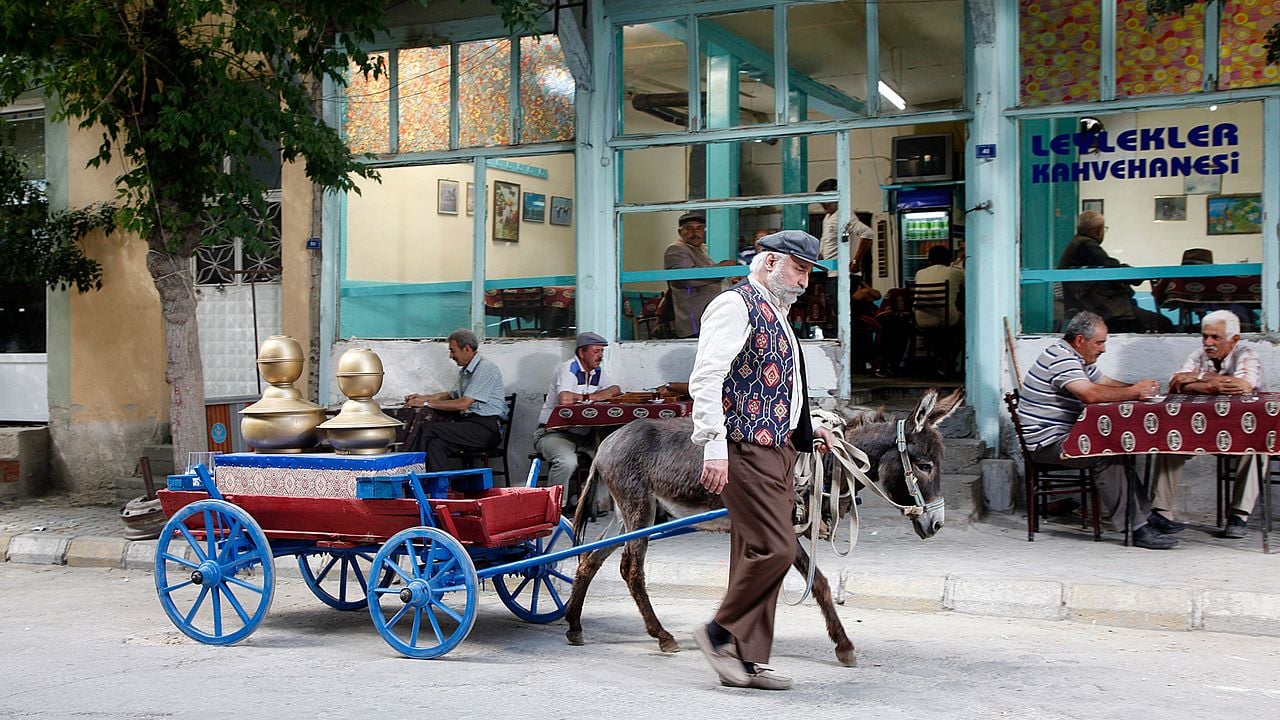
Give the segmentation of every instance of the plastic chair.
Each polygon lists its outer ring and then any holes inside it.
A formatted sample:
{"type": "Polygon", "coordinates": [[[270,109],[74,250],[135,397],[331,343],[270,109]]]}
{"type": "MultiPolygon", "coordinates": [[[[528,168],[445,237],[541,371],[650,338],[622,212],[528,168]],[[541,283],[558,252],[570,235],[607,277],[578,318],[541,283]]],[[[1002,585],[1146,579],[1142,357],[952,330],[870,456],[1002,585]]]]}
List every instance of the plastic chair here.
{"type": "MultiPolygon", "coordinates": [[[[1005,394],[1004,399],[1012,421],[1024,459],[1024,484],[1027,509],[1027,529],[1028,541],[1034,541],[1035,533],[1039,532],[1039,518],[1044,511],[1048,498],[1066,495],[1079,495],[1082,508],[1089,507],[1092,521],[1094,540],[1098,542],[1101,538],[1100,504],[1096,484],[1096,472],[1091,468],[1074,468],[1053,464],[1035,463],[1032,458],[1017,411],[1020,400],[1019,391],[1015,390],[1005,394]]],[[[1086,520],[1082,514],[1082,527],[1087,527],[1086,520]]]]}

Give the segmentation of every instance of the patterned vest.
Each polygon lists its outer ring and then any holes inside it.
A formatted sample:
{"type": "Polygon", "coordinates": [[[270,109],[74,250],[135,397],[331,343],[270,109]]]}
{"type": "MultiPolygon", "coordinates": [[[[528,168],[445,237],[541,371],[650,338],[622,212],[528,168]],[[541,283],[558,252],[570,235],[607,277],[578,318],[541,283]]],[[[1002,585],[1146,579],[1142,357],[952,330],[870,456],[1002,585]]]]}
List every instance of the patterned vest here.
{"type": "Polygon", "coordinates": [[[786,445],[790,438],[791,400],[794,365],[794,354],[785,330],[785,318],[780,318],[755,287],[745,280],[731,289],[743,296],[747,308],[750,334],[742,349],[731,364],[723,386],[722,399],[728,438],[735,441],[775,447],[786,445]]]}

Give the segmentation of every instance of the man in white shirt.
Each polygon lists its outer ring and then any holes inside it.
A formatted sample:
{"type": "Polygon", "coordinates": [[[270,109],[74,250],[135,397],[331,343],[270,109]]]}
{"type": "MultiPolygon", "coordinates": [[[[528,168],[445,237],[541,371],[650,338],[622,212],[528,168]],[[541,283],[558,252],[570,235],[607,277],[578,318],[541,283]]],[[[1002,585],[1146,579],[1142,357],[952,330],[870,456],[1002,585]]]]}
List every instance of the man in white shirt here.
{"type": "MultiPolygon", "coordinates": [[[[1262,373],[1260,360],[1252,348],[1240,344],[1240,319],[1231,311],[1219,310],[1204,315],[1201,325],[1202,347],[1191,354],[1170,381],[1169,393],[1212,395],[1240,395],[1259,392],[1262,386],[1262,373]]],[[[1173,520],[1173,510],[1186,456],[1159,453],[1156,457],[1153,485],[1152,511],[1148,521],[1164,534],[1178,532],[1185,528],[1184,524],[1173,520]]],[[[1236,539],[1246,537],[1248,519],[1259,494],[1258,466],[1269,467],[1269,455],[1260,454],[1255,457],[1246,455],[1241,458],[1234,488],[1232,505],[1220,537],[1236,539]]]]}
{"type": "Polygon", "coordinates": [[[533,437],[534,448],[549,464],[549,483],[560,485],[564,490],[563,499],[567,508],[577,506],[569,497],[569,483],[578,468],[578,456],[580,452],[593,457],[595,450],[594,435],[589,428],[546,429],[546,425],[555,406],[581,402],[604,400],[619,394],[620,388],[610,371],[603,366],[603,354],[608,342],[597,333],[585,332],[577,336],[575,356],[558,365],[539,416],[538,425],[533,437]]]}
{"type": "Polygon", "coordinates": [[[806,289],[811,269],[818,258],[818,239],[802,231],[786,230],[763,237],[748,279],[716,297],[707,307],[689,385],[693,399],[694,443],[703,447],[702,485],[711,493],[721,494],[731,521],[731,556],[728,589],[712,621],[695,630],[695,640],[724,685],[775,690],[789,689],[793,682],[765,666],[771,652],[777,594],[795,555],[796,539],[792,524],[794,493],[792,475],[798,452],[813,452],[815,440],[829,441],[827,430],[812,426],[808,408],[802,351],[787,321],[789,308],[806,289]]]}

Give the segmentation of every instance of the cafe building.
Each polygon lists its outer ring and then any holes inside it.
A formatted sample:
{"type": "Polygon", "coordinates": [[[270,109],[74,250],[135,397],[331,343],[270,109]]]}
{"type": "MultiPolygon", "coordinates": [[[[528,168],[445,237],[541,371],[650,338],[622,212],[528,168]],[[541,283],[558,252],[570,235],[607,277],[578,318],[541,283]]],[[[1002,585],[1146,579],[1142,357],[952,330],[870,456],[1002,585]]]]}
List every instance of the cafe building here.
{"type": "MultiPolygon", "coordinates": [[[[1278,0],[1192,2],[1184,14],[1152,19],[1138,0],[760,2],[756,0],[652,2],[557,3],[537,36],[510,37],[486,2],[391,8],[389,35],[375,47],[386,59],[387,77],[326,88],[326,114],[382,176],[356,194],[324,196],[316,206],[299,168],[264,168],[278,183],[280,257],[255,259],[235,247],[202,250],[196,262],[204,357],[210,398],[256,396],[252,331],[319,338],[318,382],[322,403],[341,401],[331,374],[336,357],[350,347],[373,347],[386,366],[383,399],[451,386],[457,373],[438,340],[460,326],[474,329],[518,399],[511,457],[523,458],[553,367],[573,349],[565,338],[589,329],[612,341],[605,360],[621,370],[629,391],[687,378],[697,341],[672,337],[658,311],[670,283],[741,277],[747,269],[737,262],[757,231],[791,227],[821,234],[824,203],[834,204],[839,228],[858,216],[875,234],[860,278],[885,295],[912,282],[932,247],[945,246],[964,277],[954,334],[963,336],[963,378],[982,439],[999,448],[1003,393],[1012,386],[1014,362],[1023,370],[1062,325],[1074,282],[1126,282],[1137,305],[1169,321],[1160,333],[1116,328],[1102,365],[1112,377],[1167,377],[1197,345],[1197,318],[1207,309],[1230,308],[1262,354],[1267,375],[1280,377],[1280,360],[1269,341],[1280,309],[1280,67],[1268,63],[1264,36],[1280,19],[1278,0]],[[1084,209],[1105,214],[1107,254],[1124,265],[1106,269],[1058,269],[1059,259],[1084,209]],[[693,210],[704,213],[708,267],[666,268],[663,253],[678,237],[677,218],[693,210]]],[[[818,399],[852,397],[859,383],[849,272],[859,238],[842,238],[793,324],[803,340],[811,395],[818,399]]],[[[126,399],[102,385],[77,391],[81,319],[106,316],[118,293],[146,306],[148,279],[136,244],[94,246],[121,289],[49,301],[49,345],[66,345],[73,360],[49,363],[49,385],[73,408],[82,396],[105,418],[126,399]]],[[[75,197],[111,196],[102,178],[80,168],[95,144],[74,130],[47,128],[50,184],[65,183],[75,197]]],[[[128,421],[135,437],[165,414],[161,360],[128,421]]],[[[135,318],[136,336],[162,353],[157,310],[135,318]]],[[[108,361],[95,372],[125,373],[108,361]]]]}

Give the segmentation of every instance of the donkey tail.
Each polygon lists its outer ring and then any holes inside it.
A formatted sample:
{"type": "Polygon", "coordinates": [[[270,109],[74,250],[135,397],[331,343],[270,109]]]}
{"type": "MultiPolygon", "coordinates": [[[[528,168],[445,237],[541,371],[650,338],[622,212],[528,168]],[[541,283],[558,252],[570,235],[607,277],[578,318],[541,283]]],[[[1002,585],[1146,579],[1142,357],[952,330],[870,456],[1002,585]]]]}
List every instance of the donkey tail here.
{"type": "Polygon", "coordinates": [[[587,478],[579,490],[579,500],[574,512],[573,525],[574,536],[579,543],[584,542],[583,536],[590,512],[590,506],[594,499],[597,480],[597,462],[592,462],[587,478]]]}

